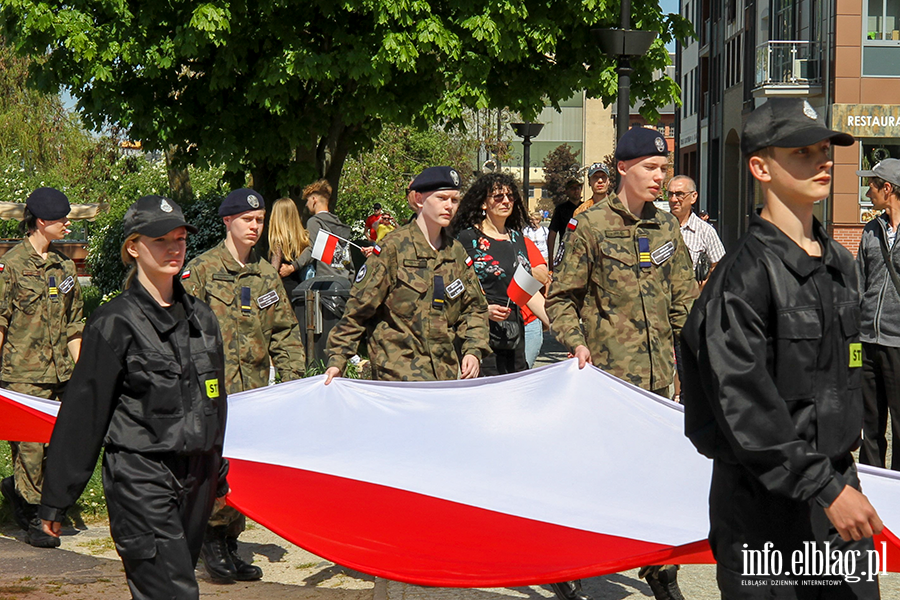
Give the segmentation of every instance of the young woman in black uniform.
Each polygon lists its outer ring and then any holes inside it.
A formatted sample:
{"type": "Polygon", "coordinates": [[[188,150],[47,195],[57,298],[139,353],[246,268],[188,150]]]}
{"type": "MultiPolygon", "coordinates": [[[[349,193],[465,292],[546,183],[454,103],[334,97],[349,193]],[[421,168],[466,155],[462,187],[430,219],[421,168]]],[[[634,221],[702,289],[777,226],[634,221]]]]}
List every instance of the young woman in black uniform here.
{"type": "Polygon", "coordinates": [[[184,262],[187,231],[196,232],[173,201],[157,196],[144,196],[129,208],[124,218],[126,240],[121,250],[124,263],[133,265],[122,295],[97,309],[85,326],[81,356],[64,397],[50,444],[55,455],[47,464],[40,513],[46,533],[58,536],[66,510],[78,499],[92,472],[102,444],[104,448],[103,479],[110,519],[110,531],[124,565],[128,583],[134,599],[200,597],[194,572],[209,515],[217,498],[227,494],[227,462],[222,457],[226,412],[222,342],[217,320],[208,306],[184,292],[178,277],[184,262]]]}

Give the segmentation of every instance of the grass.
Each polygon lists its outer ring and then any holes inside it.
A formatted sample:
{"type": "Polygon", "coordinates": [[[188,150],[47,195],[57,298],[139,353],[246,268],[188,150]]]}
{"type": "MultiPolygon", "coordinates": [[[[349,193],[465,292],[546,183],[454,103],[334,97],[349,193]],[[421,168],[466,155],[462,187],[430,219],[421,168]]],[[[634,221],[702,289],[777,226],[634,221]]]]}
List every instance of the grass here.
{"type": "Polygon", "coordinates": [[[115,543],[110,536],[102,538],[94,539],[78,545],[84,548],[92,555],[99,555],[114,551],[116,548],[115,543]]]}
{"type": "MultiPolygon", "coordinates": [[[[101,457],[98,461],[90,479],[81,497],[73,508],[69,509],[69,518],[78,519],[89,522],[107,518],[107,509],[102,484],[100,468],[101,457]]],[[[11,453],[8,442],[0,440],[0,478],[12,475],[11,453]]],[[[0,504],[0,524],[9,525],[13,524],[12,510],[4,498],[0,504]]]]}

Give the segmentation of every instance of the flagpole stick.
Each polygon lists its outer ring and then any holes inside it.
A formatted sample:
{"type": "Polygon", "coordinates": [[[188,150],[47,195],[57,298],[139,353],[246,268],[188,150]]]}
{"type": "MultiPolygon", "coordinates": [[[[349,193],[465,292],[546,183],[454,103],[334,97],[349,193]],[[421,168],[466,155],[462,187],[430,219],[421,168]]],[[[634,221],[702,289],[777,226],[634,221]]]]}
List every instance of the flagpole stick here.
{"type": "Polygon", "coordinates": [[[510,298],[508,297],[506,305],[506,308],[509,308],[510,298]]]}

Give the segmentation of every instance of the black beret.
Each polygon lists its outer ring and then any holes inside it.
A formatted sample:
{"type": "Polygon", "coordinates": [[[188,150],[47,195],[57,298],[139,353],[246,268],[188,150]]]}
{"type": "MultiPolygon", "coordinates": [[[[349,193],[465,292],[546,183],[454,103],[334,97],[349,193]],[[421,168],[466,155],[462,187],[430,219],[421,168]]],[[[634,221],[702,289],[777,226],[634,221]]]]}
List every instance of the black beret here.
{"type": "Polygon", "coordinates": [[[421,192],[428,192],[440,190],[459,190],[461,181],[459,174],[454,168],[446,166],[440,166],[438,167],[429,167],[423,170],[412,182],[409,187],[410,190],[421,192]]]}
{"type": "Polygon", "coordinates": [[[70,205],[68,199],[65,194],[55,188],[47,187],[42,187],[33,191],[26,200],[26,208],[37,218],[48,221],[61,219],[67,216],[70,211],[70,205]]]}
{"type": "Polygon", "coordinates": [[[767,147],[796,148],[808,146],[829,138],[834,145],[847,146],[854,144],[854,138],[848,134],[834,131],[826,127],[823,120],[807,100],[800,98],[772,98],[756,109],[747,118],[741,138],[741,148],[746,156],[767,147]]]}
{"type": "Polygon", "coordinates": [[[218,212],[219,216],[223,217],[261,209],[265,210],[265,202],[263,196],[254,190],[246,188],[241,188],[230,193],[221,203],[218,212]]]}
{"type": "Polygon", "coordinates": [[[149,195],[140,198],[127,209],[123,219],[125,238],[135,233],[155,238],[160,237],[179,227],[185,227],[192,233],[197,233],[196,227],[185,222],[181,208],[173,200],[154,195],[149,195]]]}
{"type": "Polygon", "coordinates": [[[634,127],[626,132],[617,143],[615,154],[616,161],[626,161],[638,158],[654,156],[668,157],[668,147],[664,136],[655,129],[643,127],[634,127]]]}

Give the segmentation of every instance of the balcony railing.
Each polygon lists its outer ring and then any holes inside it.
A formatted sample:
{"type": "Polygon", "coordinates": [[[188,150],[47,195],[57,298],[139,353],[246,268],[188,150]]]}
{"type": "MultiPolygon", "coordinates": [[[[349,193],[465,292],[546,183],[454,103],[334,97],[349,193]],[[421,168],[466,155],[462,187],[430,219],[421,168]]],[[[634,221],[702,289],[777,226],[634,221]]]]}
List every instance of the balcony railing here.
{"type": "Polygon", "coordinates": [[[770,87],[787,88],[791,87],[806,88],[820,85],[822,79],[820,67],[820,43],[809,41],[768,41],[758,46],[756,56],[756,88],[770,87]]]}

